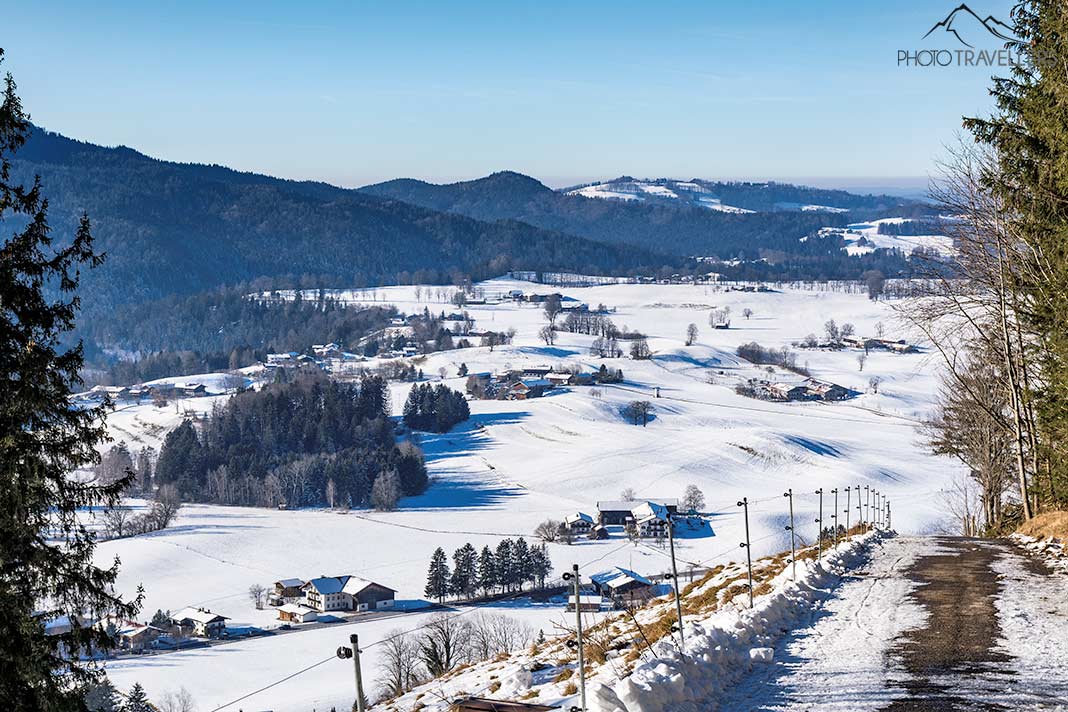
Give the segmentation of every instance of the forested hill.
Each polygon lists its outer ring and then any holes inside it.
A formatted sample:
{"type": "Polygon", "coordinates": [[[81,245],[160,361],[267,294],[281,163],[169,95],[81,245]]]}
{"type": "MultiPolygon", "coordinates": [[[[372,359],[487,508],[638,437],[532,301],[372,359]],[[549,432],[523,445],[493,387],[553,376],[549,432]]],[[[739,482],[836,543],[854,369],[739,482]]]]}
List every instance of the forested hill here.
{"type": "MultiPolygon", "coordinates": [[[[826,191],[779,184],[727,183],[685,183],[724,195],[723,201],[732,200],[765,212],[733,213],[698,207],[689,201],[656,199],[656,193],[643,192],[640,199],[599,199],[564,191],[555,191],[529,177],[506,170],[477,180],[441,185],[410,179],[399,179],[361,188],[363,192],[484,220],[515,219],[550,230],[556,230],[608,243],[641,246],[676,255],[714,256],[723,259],[758,259],[770,252],[811,256],[811,247],[799,243],[799,238],[826,226],[843,226],[851,222],[886,216],[909,216],[927,213],[931,209],[922,203],[884,196],[857,196],[841,191],[826,191]],[[841,212],[771,209],[791,203],[801,204],[819,200],[833,201],[849,211],[841,212]]],[[[840,246],[829,242],[823,246],[832,260],[840,246]]],[[[606,185],[636,181],[627,177],[606,185]]],[[[646,185],[660,187],[656,180],[646,185]]]]}
{"type": "Polygon", "coordinates": [[[115,306],[267,277],[301,277],[308,286],[346,286],[412,279],[433,283],[459,271],[476,278],[499,274],[510,268],[619,272],[654,269],[681,262],[630,246],[612,247],[509,220],[490,223],[319,183],[287,181],[221,167],[160,161],[126,148],[104,148],[37,129],[13,161],[14,177],[26,183],[39,173],[50,202],[50,222],[57,235],[71,235],[83,210],[91,216],[99,248],[108,254],[104,266],[83,275],[83,306],[87,317],[107,316],[115,306]]]}

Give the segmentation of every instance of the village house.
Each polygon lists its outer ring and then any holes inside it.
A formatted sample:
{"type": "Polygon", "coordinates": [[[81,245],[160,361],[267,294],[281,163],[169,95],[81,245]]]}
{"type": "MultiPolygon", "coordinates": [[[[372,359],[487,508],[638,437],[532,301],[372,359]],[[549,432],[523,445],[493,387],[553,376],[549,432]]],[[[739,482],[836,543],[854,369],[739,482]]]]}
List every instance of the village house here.
{"type": "Polygon", "coordinates": [[[215,614],[204,608],[188,607],[171,616],[173,623],[183,630],[197,637],[208,638],[218,638],[225,636],[227,617],[215,614]]]}
{"type": "Polygon", "coordinates": [[[642,504],[650,503],[659,505],[666,509],[669,515],[677,514],[679,504],[677,498],[658,498],[654,499],[603,501],[598,501],[596,505],[598,510],[598,523],[602,525],[626,525],[630,521],[637,521],[633,511],[642,504]]]}
{"type": "Polygon", "coordinates": [[[849,389],[833,383],[823,382],[813,379],[808,379],[805,384],[810,394],[821,400],[828,401],[835,401],[849,398],[852,393],[849,389]]]}
{"type": "Polygon", "coordinates": [[[312,350],[315,356],[322,358],[336,357],[340,355],[341,349],[339,344],[332,342],[328,344],[316,344],[312,346],[312,350]]]}
{"type": "Polygon", "coordinates": [[[305,597],[302,588],[306,582],[298,578],[290,578],[276,581],[273,588],[268,597],[268,604],[275,606],[291,603],[296,603],[305,597]]]}
{"type": "Polygon", "coordinates": [[[507,393],[507,397],[512,400],[523,400],[541,397],[546,391],[550,390],[554,387],[550,381],[543,379],[525,379],[512,384],[508,389],[507,393]]]}
{"type": "Polygon", "coordinates": [[[296,360],[299,355],[296,351],[282,353],[268,353],[266,360],[265,365],[276,367],[291,367],[296,365],[296,360]]]}
{"type": "Polygon", "coordinates": [[[643,604],[655,596],[655,584],[647,578],[630,570],[619,567],[615,567],[607,571],[591,576],[591,580],[596,591],[602,596],[610,599],[616,608],[624,608],[643,604]]]}
{"type": "Polygon", "coordinates": [[[358,611],[378,610],[393,607],[396,591],[383,585],[354,576],[343,575],[334,577],[323,576],[309,581],[301,588],[305,596],[304,605],[321,612],[349,610],[358,611]]]}
{"type": "Polygon", "coordinates": [[[593,528],[595,523],[591,516],[582,512],[578,512],[564,517],[564,527],[572,534],[577,536],[588,534],[593,528]]]}
{"type": "Polygon", "coordinates": [[[668,530],[671,525],[670,514],[666,506],[653,502],[647,501],[640,504],[632,510],[633,524],[637,529],[638,536],[644,538],[660,538],[668,535],[668,530]]]}
{"type": "Polygon", "coordinates": [[[150,648],[164,632],[160,628],[130,620],[115,620],[107,622],[102,622],[105,628],[113,624],[119,648],[123,650],[134,651],[140,651],[150,648]]]}
{"type": "Polygon", "coordinates": [[[795,401],[810,400],[813,398],[807,386],[803,384],[792,383],[771,383],[764,386],[770,400],[789,401],[795,401]]]}

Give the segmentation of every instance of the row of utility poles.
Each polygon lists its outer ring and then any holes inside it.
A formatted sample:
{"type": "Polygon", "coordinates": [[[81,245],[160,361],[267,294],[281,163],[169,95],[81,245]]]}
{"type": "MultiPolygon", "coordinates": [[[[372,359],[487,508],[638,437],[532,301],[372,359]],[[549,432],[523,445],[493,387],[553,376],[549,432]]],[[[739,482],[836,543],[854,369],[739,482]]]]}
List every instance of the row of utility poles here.
{"type": "MultiPolygon", "coordinates": [[[[891,528],[891,511],[890,502],[886,495],[866,485],[862,488],[865,496],[861,501],[861,486],[829,489],[834,498],[833,513],[828,517],[832,520],[834,548],[839,544],[839,513],[845,513],[845,534],[850,532],[852,491],[856,492],[857,523],[868,528],[891,528]],[[839,494],[845,494],[845,509],[839,510],[839,494]]],[[[578,564],[573,564],[571,572],[563,573],[563,578],[572,587],[576,617],[576,639],[568,641],[567,646],[577,649],[580,705],[569,707],[569,712],[587,712],[580,569],[578,564]]],[[[677,625],[672,625],[672,632],[678,632],[680,654],[685,655],[685,645],[681,597],[674,543],[674,527],[669,517],[668,533],[671,562],[671,575],[677,619],[677,625]]],[[[367,706],[363,688],[358,635],[352,634],[350,638],[351,647],[341,645],[336,652],[338,659],[353,659],[356,690],[356,712],[365,712],[367,706]]],[[[736,504],[743,509],[745,540],[739,544],[746,552],[749,608],[753,606],[754,589],[749,521],[749,499],[744,497],[736,504]]],[[[792,580],[796,581],[796,527],[794,515],[794,492],[790,488],[782,495],[788,499],[790,524],[785,529],[790,532],[792,580]]],[[[813,493],[819,497],[818,516],[814,521],[818,525],[817,546],[817,560],[822,564],[824,531],[824,489],[820,488],[813,493]]]]}

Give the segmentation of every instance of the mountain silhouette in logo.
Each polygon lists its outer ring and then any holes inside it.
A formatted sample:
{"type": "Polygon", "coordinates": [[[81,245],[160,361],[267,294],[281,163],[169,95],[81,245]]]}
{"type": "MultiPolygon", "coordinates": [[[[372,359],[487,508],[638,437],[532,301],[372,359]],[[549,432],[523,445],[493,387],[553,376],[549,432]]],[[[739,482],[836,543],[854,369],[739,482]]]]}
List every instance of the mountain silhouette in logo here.
{"type": "Polygon", "coordinates": [[[1012,27],[989,15],[984,20],[966,5],[962,3],[948,14],[945,19],[938,22],[924,35],[924,39],[939,29],[951,34],[960,42],[969,48],[974,47],[961,36],[973,36],[975,32],[975,25],[979,25],[992,36],[1008,41],[1016,40],[1012,33],[1012,27]]]}

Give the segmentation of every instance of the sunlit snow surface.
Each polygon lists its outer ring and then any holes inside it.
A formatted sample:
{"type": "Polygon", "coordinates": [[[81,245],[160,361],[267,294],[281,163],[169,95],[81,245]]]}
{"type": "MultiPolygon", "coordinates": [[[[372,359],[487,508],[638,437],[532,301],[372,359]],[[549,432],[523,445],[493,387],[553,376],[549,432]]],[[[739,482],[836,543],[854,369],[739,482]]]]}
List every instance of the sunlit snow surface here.
{"type": "MultiPolygon", "coordinates": [[[[865,295],[789,290],[773,293],[724,292],[702,285],[618,285],[558,290],[594,307],[606,304],[616,325],[649,333],[652,361],[590,357],[591,336],[562,332],[551,347],[536,337],[546,318],[539,305],[508,303],[467,306],[479,330],[517,329],[516,343],[490,351],[484,346],[429,355],[420,366],[432,381],[445,366],[448,386],[464,389],[456,369],[464,362],[472,374],[537,364],[622,367],[627,382],[620,388],[569,388],[535,400],[471,402],[472,420],[448,434],[423,436],[432,483],[426,494],[404,500],[396,513],[267,510],[190,504],[165,532],[101,544],[97,556],[102,564],[121,556],[120,591],[145,586],[145,613],[198,603],[233,619],[233,624],[269,624],[274,612],[254,610],[246,594],[250,584],[346,573],[369,577],[398,590],[398,600],[421,599],[429,556],[438,545],[450,551],[469,541],[477,548],[496,544],[502,536],[530,535],[538,522],[580,511],[594,514],[596,500],[615,499],[628,486],[647,497],[680,497],[688,483],[700,486],[714,515],[711,530],[676,542],[680,559],[738,558],[744,529],[737,499],[763,500],[749,509],[755,556],[788,549],[783,491],[795,490],[798,522],[812,522],[819,508],[814,489],[843,488],[866,485],[888,494],[895,504],[894,524],[900,531],[926,531],[942,518],[939,492],[959,469],[955,462],[926,455],[915,421],[928,414],[937,384],[938,360],[928,352],[903,355],[872,351],[860,371],[856,351],[802,351],[797,358],[818,376],[862,393],[846,403],[770,403],[737,396],[733,386],[747,378],[798,379],[778,369],[774,375],[737,359],[734,349],[750,340],[778,348],[822,330],[827,319],[853,323],[860,335],[872,335],[880,322],[889,338],[917,339],[897,313],[898,303],[871,302],[865,295]],[[622,406],[637,398],[651,400],[655,413],[647,428],[630,425],[618,414],[622,406]],[[711,308],[731,308],[731,329],[713,330],[707,326],[711,308]],[[687,323],[700,328],[698,344],[684,346],[687,323]],[[882,379],[878,393],[870,392],[871,377],[882,379]]],[[[141,680],[152,695],[187,686],[203,711],[325,658],[356,629],[369,644],[393,628],[418,624],[420,613],[399,619],[298,633],[195,651],[113,663],[108,667],[120,688],[141,680]]],[[[282,685],[240,707],[285,712],[351,704],[351,678],[337,660],[282,685]]],[[[654,546],[622,546],[619,539],[550,547],[557,574],[578,562],[586,575],[617,564],[647,575],[667,571],[667,552],[654,546]]],[[[167,429],[181,422],[185,408],[204,414],[223,396],[185,400],[161,409],[148,404],[123,408],[108,420],[114,436],[134,448],[159,445],[167,429]]],[[[339,293],[350,304],[395,304],[403,312],[452,312],[451,289],[404,286],[339,293]]],[[[513,289],[546,293],[554,288],[500,278],[480,285],[490,300],[513,289]]],[[[563,609],[512,608],[548,636],[563,609]]],[[[392,384],[393,411],[399,414],[411,384],[392,384]]],[[[799,523],[799,531],[811,540],[816,525],[799,523]]],[[[365,663],[372,678],[378,663],[372,652],[365,663]]]]}

